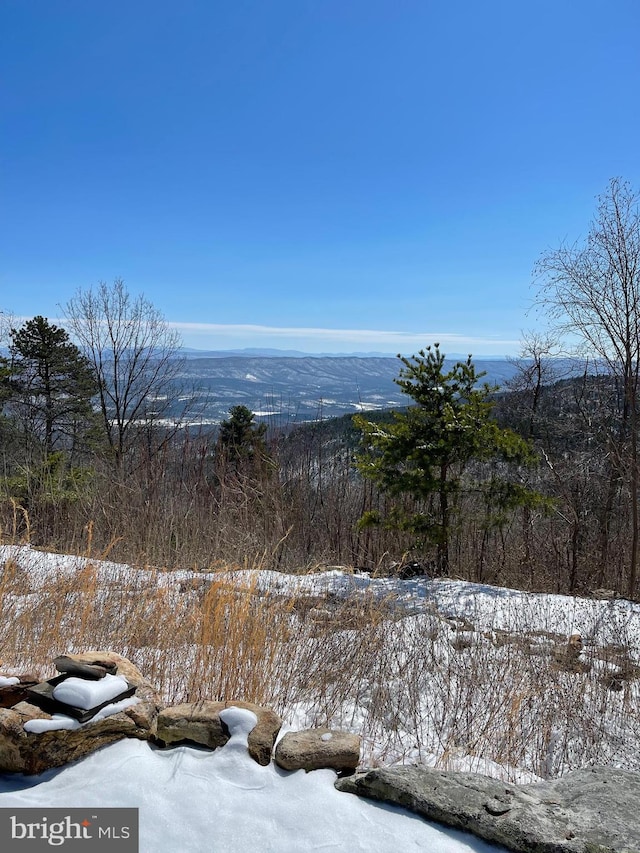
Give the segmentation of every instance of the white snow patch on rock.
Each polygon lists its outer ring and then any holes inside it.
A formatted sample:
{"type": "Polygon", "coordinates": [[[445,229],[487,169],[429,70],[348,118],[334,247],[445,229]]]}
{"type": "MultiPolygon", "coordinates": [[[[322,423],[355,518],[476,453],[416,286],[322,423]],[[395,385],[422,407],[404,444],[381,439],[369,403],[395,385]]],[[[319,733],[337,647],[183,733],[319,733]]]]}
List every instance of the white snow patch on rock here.
{"type": "Polygon", "coordinates": [[[110,716],[125,710],[125,709],[140,703],[141,701],[138,697],[132,696],[106,706],[99,711],[83,725],[89,725],[93,722],[110,716]]]}
{"type": "Polygon", "coordinates": [[[236,744],[248,747],[248,737],[252,730],[257,725],[258,719],[255,713],[247,709],[242,709],[233,706],[222,710],[219,714],[220,718],[225,724],[229,730],[231,739],[227,742],[226,747],[230,744],[236,744]]]}
{"type": "Polygon", "coordinates": [[[95,681],[74,677],[69,677],[53,688],[53,697],[59,701],[75,707],[87,710],[95,707],[114,698],[128,689],[129,685],[125,679],[121,676],[107,674],[104,678],[95,681]]]}
{"type": "Polygon", "coordinates": [[[24,725],[25,731],[32,733],[40,733],[62,729],[75,730],[82,727],[91,725],[94,722],[108,717],[125,710],[127,708],[137,704],[141,701],[138,697],[129,697],[118,702],[109,704],[99,711],[89,720],[83,723],[67,715],[59,713],[54,713],[50,719],[36,719],[28,720],[24,725]]]}
{"type": "Polygon", "coordinates": [[[24,724],[24,728],[27,732],[40,734],[49,731],[64,729],[73,730],[80,728],[81,726],[80,722],[66,715],[60,714],[55,714],[49,719],[35,719],[29,720],[24,724]]]}

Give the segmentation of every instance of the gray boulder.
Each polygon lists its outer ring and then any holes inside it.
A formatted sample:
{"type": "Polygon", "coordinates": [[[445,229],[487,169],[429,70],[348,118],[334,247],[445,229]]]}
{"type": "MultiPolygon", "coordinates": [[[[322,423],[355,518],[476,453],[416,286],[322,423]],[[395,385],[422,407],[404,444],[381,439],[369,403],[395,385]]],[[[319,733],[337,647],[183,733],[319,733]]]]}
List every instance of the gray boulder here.
{"type": "Polygon", "coordinates": [[[336,781],[336,787],[340,790],[404,806],[428,819],[470,832],[487,841],[498,844],[518,853],[640,853],[640,774],[613,768],[599,767],[577,770],[559,779],[526,786],[518,786],[470,773],[447,772],[417,765],[376,769],[336,781]]]}
{"type": "Polygon", "coordinates": [[[334,731],[324,728],[318,728],[303,731],[286,733],[276,746],[275,757],[276,764],[286,770],[296,770],[303,769],[307,771],[325,768],[333,769],[337,771],[354,771],[359,762],[361,740],[359,736],[341,731],[334,731]]]}
{"type": "Polygon", "coordinates": [[[249,752],[256,762],[264,766],[270,763],[274,744],[282,723],[281,718],[270,709],[242,701],[217,702],[206,700],[193,703],[187,703],[163,709],[157,716],[155,738],[166,745],[188,742],[195,743],[213,749],[223,746],[229,739],[229,731],[220,718],[220,711],[230,707],[236,707],[252,711],[256,715],[258,722],[247,738],[249,752]]]}

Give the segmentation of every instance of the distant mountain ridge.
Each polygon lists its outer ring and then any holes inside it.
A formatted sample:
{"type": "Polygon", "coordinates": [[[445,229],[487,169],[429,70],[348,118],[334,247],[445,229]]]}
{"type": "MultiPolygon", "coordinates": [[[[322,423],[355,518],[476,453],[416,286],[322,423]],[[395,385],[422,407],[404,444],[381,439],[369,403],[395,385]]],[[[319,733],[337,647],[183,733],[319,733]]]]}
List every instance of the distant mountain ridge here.
{"type": "Polygon", "coordinates": [[[392,358],[395,354],[374,351],[368,352],[341,352],[335,353],[331,352],[314,353],[298,350],[252,347],[239,349],[221,350],[200,350],[186,347],[181,349],[181,354],[190,359],[195,358],[229,358],[233,357],[280,358],[392,358]]]}
{"type": "MultiPolygon", "coordinates": [[[[197,388],[203,400],[203,419],[214,424],[226,418],[231,407],[238,404],[245,405],[261,418],[270,418],[282,423],[292,423],[353,413],[402,407],[408,405],[408,398],[394,382],[402,365],[395,356],[295,356],[197,355],[193,353],[185,360],[182,377],[185,385],[197,388]]],[[[487,371],[483,381],[502,386],[518,369],[506,359],[476,359],[474,363],[478,372],[487,371]]],[[[446,359],[445,366],[452,366],[458,359],[446,359]]]]}
{"type": "MultiPolygon", "coordinates": [[[[300,358],[393,358],[398,354],[378,351],[352,352],[328,352],[314,353],[297,350],[252,347],[239,349],[217,350],[202,350],[183,346],[179,352],[186,358],[227,358],[231,357],[300,358]]],[[[466,360],[468,353],[448,353],[448,359],[457,360],[466,360]]],[[[497,361],[504,360],[508,357],[497,354],[495,355],[485,355],[480,358],[484,360],[497,361]]],[[[402,354],[410,357],[411,353],[403,353],[402,354]]]]}

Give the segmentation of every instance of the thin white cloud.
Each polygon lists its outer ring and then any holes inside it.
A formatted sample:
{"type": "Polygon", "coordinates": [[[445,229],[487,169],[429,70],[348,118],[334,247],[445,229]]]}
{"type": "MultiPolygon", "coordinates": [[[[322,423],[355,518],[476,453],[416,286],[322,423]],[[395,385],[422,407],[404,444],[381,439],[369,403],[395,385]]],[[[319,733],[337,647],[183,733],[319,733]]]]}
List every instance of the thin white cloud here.
{"type": "Polygon", "coordinates": [[[336,329],[305,327],[283,327],[248,324],[224,324],[181,322],[170,322],[170,326],[192,340],[206,338],[213,342],[218,341],[226,343],[230,340],[255,343],[276,342],[300,345],[306,342],[325,345],[366,346],[378,349],[399,348],[420,348],[437,341],[442,345],[465,349],[469,347],[491,347],[493,352],[511,351],[518,347],[520,342],[514,339],[504,339],[435,331],[416,332],[364,329],[336,329]]]}
{"type": "MultiPolygon", "coordinates": [[[[180,333],[185,346],[198,349],[257,348],[295,349],[311,353],[373,351],[394,354],[400,352],[405,354],[414,353],[437,341],[446,352],[505,355],[516,355],[520,349],[522,340],[436,331],[412,332],[391,330],[355,329],[337,329],[310,327],[284,327],[253,324],[223,324],[175,321],[167,321],[167,325],[180,333]]],[[[49,318],[52,323],[64,327],[65,318],[49,318]]],[[[31,318],[25,317],[11,318],[16,326],[31,318]]]]}

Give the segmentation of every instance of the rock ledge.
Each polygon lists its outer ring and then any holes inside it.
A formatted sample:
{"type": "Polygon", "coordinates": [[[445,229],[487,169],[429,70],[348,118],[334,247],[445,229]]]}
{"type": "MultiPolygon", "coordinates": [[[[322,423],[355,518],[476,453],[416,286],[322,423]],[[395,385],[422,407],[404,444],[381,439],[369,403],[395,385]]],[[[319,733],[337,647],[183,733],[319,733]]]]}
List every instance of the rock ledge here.
{"type": "Polygon", "coordinates": [[[608,767],[596,767],[574,771],[559,779],[526,786],[513,785],[476,774],[441,771],[420,765],[376,769],[336,781],[339,790],[404,806],[428,819],[470,832],[487,841],[501,845],[517,853],[640,853],[640,774],[608,767]]]}

